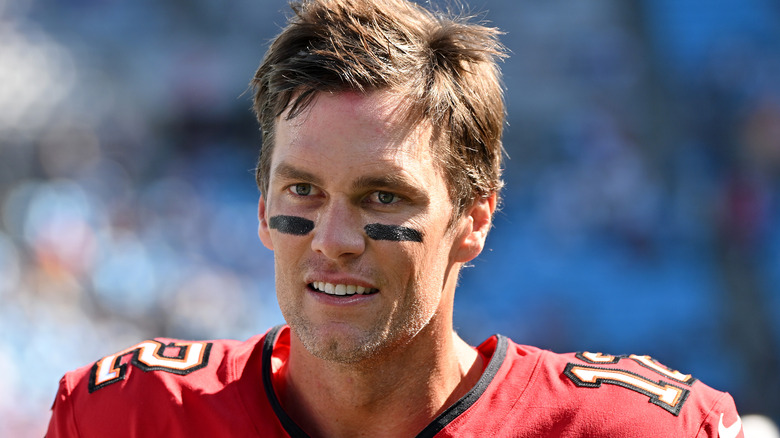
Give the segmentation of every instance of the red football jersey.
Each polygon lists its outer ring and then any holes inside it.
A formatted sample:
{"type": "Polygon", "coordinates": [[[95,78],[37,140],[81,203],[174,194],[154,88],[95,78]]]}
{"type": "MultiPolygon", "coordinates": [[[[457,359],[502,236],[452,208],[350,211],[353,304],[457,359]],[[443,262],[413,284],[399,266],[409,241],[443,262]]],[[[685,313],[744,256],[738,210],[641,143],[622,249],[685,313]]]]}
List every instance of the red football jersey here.
{"type": "MultiPolygon", "coordinates": [[[[426,427],[417,437],[716,437],[729,438],[742,437],[741,424],[731,397],[706,386],[691,376],[667,368],[647,356],[613,356],[596,353],[557,354],[533,347],[519,345],[502,336],[492,336],[477,348],[489,360],[477,385],[426,427]]],[[[63,376],[53,409],[47,437],[139,437],[162,436],[169,438],[212,437],[270,437],[307,436],[284,411],[273,389],[276,373],[289,354],[289,327],[281,326],[243,342],[222,340],[191,342],[163,339],[146,341],[63,376]]]]}

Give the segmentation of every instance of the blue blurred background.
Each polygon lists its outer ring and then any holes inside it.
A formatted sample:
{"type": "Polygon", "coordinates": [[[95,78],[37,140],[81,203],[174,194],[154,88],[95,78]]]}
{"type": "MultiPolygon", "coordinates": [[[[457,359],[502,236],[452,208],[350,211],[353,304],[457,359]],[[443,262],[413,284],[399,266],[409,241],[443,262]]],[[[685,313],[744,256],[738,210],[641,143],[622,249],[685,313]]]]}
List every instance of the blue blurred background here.
{"type": "MultiPolygon", "coordinates": [[[[761,413],[780,419],[780,70],[780,2],[769,0],[472,0],[469,5],[502,30],[512,57],[503,64],[509,108],[505,201],[483,255],[463,274],[456,304],[456,327],[473,344],[498,331],[517,341],[555,350],[647,354],[733,395],[742,414],[761,413]]],[[[244,339],[282,321],[274,300],[272,255],[256,238],[256,190],[252,173],[260,135],[251,114],[247,83],[289,10],[284,0],[222,1],[213,0],[0,0],[0,437],[42,437],[60,375],[151,336],[244,339]]]]}

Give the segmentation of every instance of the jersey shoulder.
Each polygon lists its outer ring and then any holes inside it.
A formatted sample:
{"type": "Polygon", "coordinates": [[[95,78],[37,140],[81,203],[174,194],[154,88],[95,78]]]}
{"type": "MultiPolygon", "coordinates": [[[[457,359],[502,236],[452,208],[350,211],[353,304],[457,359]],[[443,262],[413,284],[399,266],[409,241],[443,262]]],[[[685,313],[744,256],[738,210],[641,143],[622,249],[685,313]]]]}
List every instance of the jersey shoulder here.
{"type": "Polygon", "coordinates": [[[99,393],[116,393],[133,391],[135,387],[143,387],[146,393],[151,387],[169,391],[176,391],[178,387],[185,386],[189,387],[208,386],[220,383],[229,383],[232,376],[231,360],[241,359],[242,352],[247,353],[258,340],[253,338],[245,342],[226,340],[192,341],[166,338],[157,338],[143,341],[120,351],[104,357],[91,364],[65,374],[64,380],[73,392],[84,389],[88,394],[99,393]]]}
{"type": "Polygon", "coordinates": [[[742,437],[740,422],[733,400],[729,394],[715,390],[689,374],[667,367],[650,356],[633,354],[617,355],[589,352],[558,354],[542,350],[533,389],[527,393],[527,404],[544,407],[550,412],[565,413],[570,428],[585,427],[589,433],[609,431],[613,436],[629,436],[639,430],[659,436],[712,437],[723,436],[742,437]]]}
{"type": "Polygon", "coordinates": [[[102,358],[93,363],[67,373],[63,376],[53,407],[48,436],[107,436],[102,433],[127,427],[139,432],[164,429],[172,432],[168,436],[178,436],[174,431],[185,427],[175,424],[178,415],[181,419],[186,417],[192,426],[198,423],[199,430],[204,433],[217,425],[209,422],[208,418],[223,416],[234,419],[239,411],[244,413],[243,402],[237,386],[248,383],[261,385],[259,366],[255,376],[248,376],[246,370],[255,369],[249,362],[259,356],[264,335],[258,335],[246,341],[224,340],[194,341],[160,338],[144,341],[102,358]]]}

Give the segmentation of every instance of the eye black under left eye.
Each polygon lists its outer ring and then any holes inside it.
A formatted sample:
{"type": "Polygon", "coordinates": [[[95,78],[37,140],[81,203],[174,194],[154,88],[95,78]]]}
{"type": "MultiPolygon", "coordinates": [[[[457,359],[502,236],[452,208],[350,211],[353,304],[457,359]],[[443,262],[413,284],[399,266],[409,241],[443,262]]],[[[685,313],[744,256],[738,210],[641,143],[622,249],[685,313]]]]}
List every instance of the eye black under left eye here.
{"type": "Polygon", "coordinates": [[[376,240],[401,241],[422,242],[423,236],[421,231],[411,228],[395,225],[373,223],[365,226],[364,230],[369,238],[376,240]]]}

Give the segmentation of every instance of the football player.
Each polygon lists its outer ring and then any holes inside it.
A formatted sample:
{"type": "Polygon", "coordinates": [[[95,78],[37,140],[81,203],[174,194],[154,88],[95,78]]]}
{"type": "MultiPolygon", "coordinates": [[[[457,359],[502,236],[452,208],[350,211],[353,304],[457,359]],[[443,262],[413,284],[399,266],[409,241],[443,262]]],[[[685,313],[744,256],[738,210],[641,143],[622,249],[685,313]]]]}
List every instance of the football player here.
{"type": "Polygon", "coordinates": [[[497,29],[431,12],[408,0],[305,0],[294,5],[294,16],[274,41],[253,78],[254,108],[264,136],[256,174],[259,187],[259,239],[274,252],[277,299],[287,324],[242,342],[159,339],[145,341],[63,376],[55,402],[48,437],[76,437],[374,437],[742,437],[741,424],[731,397],[643,355],[615,356],[591,352],[557,354],[494,336],[473,348],[452,331],[453,302],[459,270],[482,251],[501,190],[502,133],[505,111],[497,61],[504,56],[497,29]]]}

